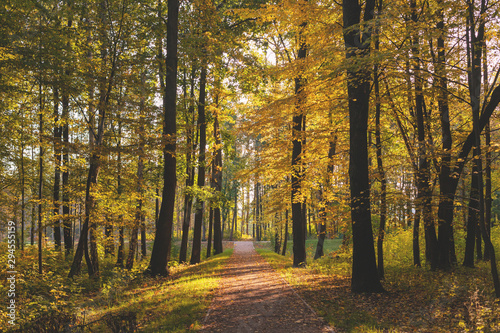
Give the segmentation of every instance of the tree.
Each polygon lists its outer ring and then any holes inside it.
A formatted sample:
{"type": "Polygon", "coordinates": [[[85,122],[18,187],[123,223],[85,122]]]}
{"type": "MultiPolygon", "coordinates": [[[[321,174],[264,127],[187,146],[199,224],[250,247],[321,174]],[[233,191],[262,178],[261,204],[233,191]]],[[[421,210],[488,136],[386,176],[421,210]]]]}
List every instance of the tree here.
{"type": "MultiPolygon", "coordinates": [[[[147,273],[154,276],[159,275],[168,275],[168,261],[170,256],[172,231],[174,215],[175,201],[175,192],[177,180],[176,173],[176,121],[177,59],[178,24],[179,0],[168,0],[167,35],[167,54],[165,64],[165,79],[163,92],[163,109],[164,113],[163,126],[163,157],[164,161],[162,202],[158,219],[156,226],[155,236],[151,258],[147,273]]],[[[159,78],[163,81],[161,74],[159,78]]]]}
{"type": "Polygon", "coordinates": [[[368,165],[367,132],[370,89],[370,71],[363,67],[370,52],[370,41],[371,29],[367,22],[373,19],[374,1],[368,0],[365,5],[363,17],[361,17],[362,7],[357,0],[345,0],[343,4],[344,37],[346,52],[346,59],[351,62],[347,72],[347,80],[350,127],[349,131],[350,137],[350,155],[349,174],[351,197],[351,210],[353,242],[353,261],[351,287],[352,292],[380,292],[384,290],[380,282],[377,270],[373,240],[370,205],[370,187],[368,165]],[[361,18],[365,24],[361,24],[361,18]]]}
{"type": "MultiPolygon", "coordinates": [[[[304,111],[305,93],[305,83],[307,83],[300,72],[295,79],[296,108],[292,120],[292,158],[291,195],[292,217],[293,243],[293,267],[305,267],[306,263],[306,255],[305,242],[307,234],[306,227],[304,196],[301,192],[302,188],[302,184],[305,172],[305,166],[302,161],[303,148],[305,141],[305,133],[306,116],[304,111]]],[[[307,26],[307,22],[302,22],[299,27],[299,49],[297,55],[298,61],[304,61],[307,55],[307,44],[304,35],[304,30],[307,26]]]]}
{"type": "MultiPolygon", "coordinates": [[[[205,159],[206,147],[206,119],[205,115],[206,93],[207,59],[203,57],[202,61],[200,79],[200,87],[198,107],[199,144],[198,167],[198,174],[197,185],[201,190],[205,185],[205,165],[206,157],[205,159]]],[[[202,228],[204,209],[204,202],[201,197],[197,199],[196,207],[194,225],[192,254],[191,255],[190,263],[193,264],[199,263],[201,259],[201,250],[202,228]]]]}

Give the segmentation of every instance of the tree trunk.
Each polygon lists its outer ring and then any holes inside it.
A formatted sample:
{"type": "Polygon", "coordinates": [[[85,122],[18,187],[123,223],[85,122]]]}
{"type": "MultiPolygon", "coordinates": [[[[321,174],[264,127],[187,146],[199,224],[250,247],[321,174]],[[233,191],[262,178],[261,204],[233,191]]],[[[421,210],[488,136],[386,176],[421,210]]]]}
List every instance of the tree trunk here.
{"type": "Polygon", "coordinates": [[[288,227],[289,229],[288,216],[288,210],[286,210],[285,213],[285,233],[284,237],[282,253],[280,253],[284,256],[286,255],[288,238],[289,238],[289,232],[288,227]]]}
{"type": "Polygon", "coordinates": [[[235,228],[237,229],[237,225],[236,227],[237,221],[237,203],[238,205],[237,199],[238,189],[236,183],[235,185],[234,204],[233,217],[232,219],[231,228],[229,240],[232,241],[233,241],[233,236],[235,228]]]}
{"type": "MultiPolygon", "coordinates": [[[[352,292],[380,292],[384,291],[379,278],[376,263],[372,229],[370,203],[370,190],[367,141],[370,86],[370,71],[365,69],[356,69],[348,68],[347,73],[348,103],[350,127],[350,155],[349,170],[353,247],[353,258],[351,288],[352,292]]],[[[362,34],[363,45],[359,41],[360,36],[361,6],[357,0],[344,0],[343,5],[344,37],[346,52],[346,58],[363,58],[369,55],[370,51],[369,47],[370,29],[362,34]]],[[[363,22],[368,22],[373,18],[374,0],[367,0],[365,5],[363,22]]]]}
{"type": "Polygon", "coordinates": [[[212,251],[213,225],[213,220],[214,210],[211,206],[210,208],[209,215],[209,223],[208,232],[207,247],[206,256],[208,259],[211,255],[212,251]]]}
{"type": "Polygon", "coordinates": [[[144,218],[143,206],[144,186],[144,168],[145,126],[144,122],[145,120],[145,102],[146,94],[145,90],[146,78],[146,74],[144,71],[141,75],[141,96],[139,108],[140,113],[139,117],[138,150],[137,184],[137,192],[138,198],[137,200],[135,217],[130,241],[129,242],[129,251],[125,269],[131,270],[133,266],[135,252],[138,251],[138,232],[140,227],[142,229],[144,218]]]}
{"type": "MultiPolygon", "coordinates": [[[[423,82],[420,64],[420,40],[418,32],[414,29],[415,32],[412,36],[412,55],[414,76],[415,96],[415,115],[417,128],[418,146],[417,188],[418,189],[417,198],[417,205],[420,205],[420,209],[426,237],[426,252],[430,253],[431,261],[431,267],[436,268],[437,258],[437,237],[434,223],[432,215],[432,192],[430,176],[430,167],[429,158],[427,153],[428,145],[426,131],[427,127],[426,125],[425,104],[423,92],[423,82]]],[[[418,24],[419,17],[416,6],[416,0],[410,1],[411,15],[411,19],[414,24],[418,24]]],[[[414,229],[420,226],[414,225],[414,229]]],[[[419,232],[416,229],[414,233],[419,232]]]]}
{"type": "MultiPolygon", "coordinates": [[[[491,235],[491,226],[492,222],[491,218],[492,208],[492,183],[491,179],[492,175],[491,170],[492,160],[491,147],[491,143],[490,126],[489,121],[485,129],[485,145],[486,149],[485,160],[485,208],[485,212],[484,216],[485,222],[485,226],[487,230],[488,235],[491,235]]],[[[485,247],[484,260],[490,260],[490,255],[488,251],[488,247],[485,247]]]]}
{"type": "Polygon", "coordinates": [[[23,252],[24,250],[24,245],[25,237],[24,233],[25,227],[25,178],[24,155],[24,114],[22,114],[21,125],[21,149],[20,153],[21,173],[21,229],[21,240],[20,247],[23,252]]]}
{"type": "MultiPolygon", "coordinates": [[[[306,81],[299,72],[295,80],[295,93],[296,103],[292,123],[292,157],[291,168],[292,172],[291,181],[291,196],[292,218],[293,240],[293,267],[306,267],[306,251],[305,247],[306,235],[306,225],[305,214],[303,204],[302,182],[304,177],[304,166],[302,161],[303,143],[305,136],[304,130],[305,118],[303,107],[305,100],[305,95],[304,88],[306,81]]],[[[304,22],[299,25],[299,37],[300,45],[297,56],[298,59],[303,61],[307,55],[307,46],[303,32],[308,23],[304,22]]]]}
{"type": "Polygon", "coordinates": [[[472,110],[474,138],[474,165],[477,171],[479,195],[479,222],[483,238],[491,258],[490,261],[492,278],[495,290],[496,297],[500,297],[500,282],[497,270],[495,252],[486,228],[484,218],[483,174],[481,152],[481,134],[482,130],[486,125],[486,121],[481,127],[480,117],[481,69],[481,59],[485,33],[485,1],[483,0],[478,23],[477,36],[476,33],[473,4],[468,0],[468,22],[470,25],[469,33],[470,31],[470,44],[467,45],[471,60],[471,69],[469,75],[469,87],[472,110]]]}
{"type": "Polygon", "coordinates": [[[167,37],[167,55],[165,64],[166,70],[166,75],[165,86],[163,92],[163,107],[164,111],[163,132],[164,148],[163,152],[164,162],[163,178],[164,182],[161,207],[157,223],[154,243],[149,266],[147,272],[153,276],[160,275],[168,275],[168,261],[170,257],[172,232],[175,204],[175,192],[177,180],[176,175],[176,122],[177,58],[178,22],[179,0],[168,0],[167,37]]]}
{"type": "MultiPolygon", "coordinates": [[[[62,151],[62,164],[63,168],[62,173],[62,184],[61,188],[62,196],[63,231],[66,257],[73,252],[72,222],[70,218],[69,193],[69,93],[68,88],[71,73],[69,69],[65,69],[65,80],[62,89],[62,125],[61,123],[63,144],[62,151]]],[[[72,28],[72,20],[71,16],[68,20],[67,27],[72,28]]],[[[70,52],[70,43],[68,40],[67,47],[68,52],[70,52]]]]}
{"type": "Polygon", "coordinates": [[[186,180],[186,189],[184,197],[184,210],[182,226],[182,236],[178,262],[183,263],[187,262],[187,254],[189,231],[193,199],[192,191],[190,190],[194,184],[195,167],[192,162],[194,152],[195,152],[197,143],[194,137],[193,128],[195,125],[195,107],[193,102],[195,95],[194,91],[195,85],[195,74],[196,70],[195,65],[192,65],[190,83],[190,103],[187,117],[185,122],[189,122],[186,127],[186,142],[187,146],[186,157],[186,171],[187,175],[186,180]]]}
{"type": "MultiPolygon", "coordinates": [[[[324,241],[326,236],[327,228],[327,216],[326,209],[331,206],[331,202],[327,199],[324,198],[324,191],[329,191],[331,187],[331,179],[333,175],[334,168],[333,159],[336,153],[337,136],[332,133],[330,133],[331,138],[329,146],[328,158],[328,162],[326,174],[325,179],[325,190],[321,190],[321,200],[323,203],[319,213],[320,219],[318,234],[318,240],[315,254],[314,259],[316,260],[324,255],[324,241]]],[[[331,115],[330,111],[330,126],[332,126],[331,115]]]]}
{"type": "MultiPolygon", "coordinates": [[[[376,149],[377,165],[378,177],[381,184],[380,199],[380,218],[377,241],[377,266],[380,279],[384,279],[384,266],[383,245],[385,233],[385,228],[387,212],[387,180],[383,164],[382,155],[382,149],[381,126],[380,122],[381,110],[380,95],[379,90],[378,65],[376,65],[374,69],[374,82],[376,105],[376,121],[375,119],[376,127],[375,131],[376,141],[376,149]]],[[[378,36],[377,38],[377,50],[378,48],[378,36]]]]}
{"type": "Polygon", "coordinates": [[[55,250],[60,252],[61,246],[61,233],[60,204],[60,199],[61,161],[61,134],[62,128],[59,122],[59,92],[57,87],[54,87],[54,132],[53,136],[54,140],[53,146],[54,150],[54,159],[55,163],[54,174],[53,199],[53,211],[54,219],[53,223],[54,239],[55,250]]]}
{"type": "Polygon", "coordinates": [[[43,141],[43,121],[44,103],[43,98],[41,78],[40,77],[39,92],[39,168],[38,191],[38,273],[43,274],[42,259],[42,201],[43,179],[43,158],[44,154],[43,141]]]}
{"type": "MultiPolygon", "coordinates": [[[[207,61],[204,57],[202,65],[200,79],[200,88],[198,110],[199,141],[200,145],[199,149],[198,164],[199,162],[198,171],[197,187],[201,189],[205,186],[205,160],[206,138],[206,127],[205,112],[206,94],[205,87],[206,83],[207,61]]],[[[200,263],[201,258],[201,248],[202,230],[204,207],[204,203],[200,197],[197,201],[195,215],[192,252],[190,262],[192,264],[200,263]]]]}
{"type": "Polygon", "coordinates": [[[479,226],[479,181],[478,174],[477,165],[474,164],[471,179],[471,187],[468,212],[466,242],[463,265],[467,267],[474,267],[475,258],[474,257],[474,251],[476,235],[476,231],[479,226]]]}
{"type": "MultiPolygon", "coordinates": [[[[215,189],[218,193],[222,191],[222,145],[220,132],[219,125],[219,116],[217,112],[214,116],[214,130],[216,150],[215,157],[215,162],[214,181],[215,189]]],[[[219,254],[223,252],[222,240],[221,221],[221,212],[220,205],[217,205],[214,209],[214,226],[213,224],[214,232],[214,248],[215,254],[219,254]]]]}

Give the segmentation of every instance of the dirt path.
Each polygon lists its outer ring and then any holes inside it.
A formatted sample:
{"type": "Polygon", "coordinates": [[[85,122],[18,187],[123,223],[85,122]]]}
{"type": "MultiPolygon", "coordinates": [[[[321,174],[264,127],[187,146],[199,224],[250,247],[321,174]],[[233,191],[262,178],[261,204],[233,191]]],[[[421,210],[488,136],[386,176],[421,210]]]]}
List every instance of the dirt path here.
{"type": "Polygon", "coordinates": [[[235,242],[233,255],[228,265],[219,290],[211,305],[206,317],[202,332],[267,332],[271,333],[279,332],[296,333],[309,332],[334,332],[331,328],[327,327],[322,320],[318,318],[311,308],[303,301],[278,273],[274,271],[264,259],[255,252],[252,242],[235,242]]]}

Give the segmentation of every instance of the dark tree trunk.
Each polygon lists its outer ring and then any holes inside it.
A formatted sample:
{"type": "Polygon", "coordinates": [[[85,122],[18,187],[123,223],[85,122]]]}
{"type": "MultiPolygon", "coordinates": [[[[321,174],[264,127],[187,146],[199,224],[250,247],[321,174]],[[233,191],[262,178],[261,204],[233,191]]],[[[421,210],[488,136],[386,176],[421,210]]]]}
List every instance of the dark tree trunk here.
{"type": "MultiPolygon", "coordinates": [[[[119,231],[119,236],[118,249],[116,265],[118,267],[124,267],[125,248],[124,239],[124,235],[125,231],[123,226],[120,226],[119,231]]],[[[123,222],[121,216],[119,219],[122,224],[123,222]]]]}
{"type": "Polygon", "coordinates": [[[43,179],[43,158],[44,154],[43,141],[43,108],[44,103],[43,99],[41,78],[40,77],[39,92],[39,150],[39,168],[38,191],[38,273],[43,274],[42,259],[42,201],[43,179]]]}
{"type": "Polygon", "coordinates": [[[114,256],[114,242],[113,225],[113,221],[108,217],[110,216],[106,216],[105,221],[105,235],[104,244],[105,242],[104,251],[105,257],[112,256],[114,256]]]}
{"type": "Polygon", "coordinates": [[[196,149],[197,142],[194,136],[193,128],[195,125],[195,107],[193,102],[195,95],[194,91],[195,85],[195,74],[196,70],[194,65],[192,65],[190,84],[190,104],[187,117],[186,118],[187,125],[186,142],[187,146],[186,157],[186,170],[187,174],[186,181],[186,190],[184,198],[184,211],[182,227],[182,236],[179,257],[179,262],[183,263],[187,262],[187,254],[189,231],[193,199],[192,193],[190,190],[194,184],[195,167],[192,162],[193,155],[196,149]]]}
{"type": "MultiPolygon", "coordinates": [[[[429,158],[427,153],[428,145],[426,133],[427,126],[426,125],[425,104],[423,92],[423,82],[420,64],[420,39],[417,31],[412,35],[412,51],[415,92],[415,115],[417,128],[418,146],[417,188],[418,189],[417,198],[417,205],[419,205],[424,227],[426,238],[426,252],[430,254],[431,262],[431,267],[436,268],[437,258],[437,237],[434,223],[432,215],[432,192],[430,176],[430,167],[429,158]]],[[[416,6],[416,1],[412,0],[410,3],[411,11],[411,21],[417,25],[419,17],[416,6]]],[[[414,229],[420,227],[415,224],[414,229]]],[[[415,235],[419,230],[414,230],[415,235]]]]}
{"type": "MultiPolygon", "coordinates": [[[[304,93],[305,80],[300,73],[295,80],[295,93],[296,103],[295,110],[292,121],[292,162],[291,167],[292,171],[291,182],[292,231],[293,235],[293,267],[306,267],[306,250],[305,246],[306,236],[306,222],[304,209],[303,205],[304,201],[302,197],[302,183],[304,175],[304,166],[302,161],[303,141],[305,138],[305,116],[304,112],[305,92],[304,93]]],[[[300,45],[297,56],[299,60],[305,59],[307,55],[307,45],[303,33],[308,23],[305,22],[300,25],[299,37],[300,45]]]]}
{"type": "MultiPolygon", "coordinates": [[[[327,214],[326,210],[332,204],[329,200],[324,198],[324,191],[329,191],[331,186],[331,179],[333,175],[334,166],[333,162],[333,158],[336,153],[336,148],[337,136],[331,133],[331,138],[329,146],[328,157],[328,162],[326,174],[325,179],[325,190],[322,190],[321,193],[323,204],[319,211],[320,221],[318,231],[318,240],[315,254],[314,259],[316,260],[324,255],[324,243],[326,235],[327,229],[327,214]]],[[[330,114],[330,125],[333,125],[331,121],[331,111],[330,114]]]]}
{"type": "Polygon", "coordinates": [[[278,254],[280,253],[281,244],[280,241],[280,234],[279,229],[276,223],[275,227],[274,240],[274,252],[278,254]]]}
{"type": "MultiPolygon", "coordinates": [[[[206,83],[207,64],[206,59],[203,59],[200,78],[200,88],[198,110],[199,141],[200,145],[199,149],[198,164],[199,162],[198,171],[197,187],[201,189],[205,186],[205,160],[206,138],[206,124],[205,113],[206,93],[205,89],[206,83]]],[[[193,264],[199,263],[201,259],[201,248],[202,230],[204,207],[204,203],[201,199],[197,200],[194,225],[192,254],[191,255],[190,263],[193,264]]]]}
{"type": "MultiPolygon", "coordinates": [[[[492,209],[492,184],[491,177],[492,175],[491,170],[492,160],[491,147],[491,143],[490,126],[488,121],[485,130],[485,145],[486,149],[485,160],[485,209],[485,216],[484,214],[485,224],[488,235],[491,235],[491,225],[492,221],[491,217],[492,209]]],[[[485,247],[484,260],[490,260],[490,255],[488,251],[488,247],[485,247]]]]}
{"type": "MultiPolygon", "coordinates": [[[[63,230],[65,249],[66,256],[70,255],[73,251],[72,222],[70,218],[69,193],[69,92],[67,88],[69,84],[70,70],[66,68],[65,73],[65,81],[62,88],[62,123],[61,125],[63,145],[62,150],[62,164],[63,168],[62,175],[62,184],[61,188],[62,196],[63,230]]],[[[68,29],[72,27],[72,19],[70,18],[67,24],[68,29]]],[[[68,41],[67,46],[68,50],[70,50],[70,44],[68,41]]]]}
{"type": "MultiPolygon", "coordinates": [[[[492,163],[491,144],[491,136],[490,121],[488,121],[485,128],[485,145],[486,149],[485,156],[485,195],[484,199],[485,203],[484,210],[485,227],[488,235],[492,235],[490,234],[491,228],[492,196],[491,167],[492,163]]],[[[487,46],[486,41],[483,41],[482,49],[483,55],[483,91],[488,91],[489,89],[488,62],[487,61],[487,46]]],[[[488,251],[488,247],[485,246],[484,260],[490,260],[490,254],[488,251]]]]}
{"type": "Polygon", "coordinates": [[[236,227],[237,221],[237,200],[238,188],[236,184],[235,185],[234,204],[233,217],[232,219],[231,228],[229,240],[232,241],[233,241],[233,236],[235,228],[237,229],[237,225],[236,227]]]}
{"type": "MultiPolygon", "coordinates": [[[[219,122],[219,116],[218,111],[215,111],[214,118],[214,133],[215,145],[216,147],[214,164],[215,168],[213,172],[214,182],[214,188],[217,193],[220,193],[222,190],[222,177],[223,179],[222,170],[223,167],[222,162],[222,143],[219,122]]],[[[221,231],[221,214],[220,205],[218,204],[214,209],[214,219],[213,223],[214,233],[213,240],[214,238],[214,253],[219,254],[223,252],[222,239],[223,235],[221,231]]],[[[220,96],[216,95],[216,105],[218,106],[220,96]]],[[[218,110],[218,107],[215,109],[218,110]]]]}
{"type": "Polygon", "coordinates": [[[463,265],[467,267],[474,267],[475,258],[474,257],[474,251],[476,235],[476,231],[479,226],[479,182],[477,166],[474,164],[471,180],[471,187],[468,212],[466,242],[463,265]]]}
{"type": "Polygon", "coordinates": [[[64,235],[65,251],[67,256],[73,252],[72,222],[70,217],[69,194],[69,147],[69,127],[68,123],[69,119],[69,109],[68,105],[69,99],[68,97],[63,95],[63,139],[64,143],[63,154],[63,163],[62,186],[63,221],[64,235]]]}
{"type": "Polygon", "coordinates": [[[212,251],[213,225],[213,219],[214,211],[212,207],[210,207],[209,216],[208,236],[207,243],[207,247],[206,256],[208,259],[211,255],[212,251]]]}
{"type": "Polygon", "coordinates": [[[283,249],[281,254],[284,256],[286,255],[287,247],[287,243],[289,235],[288,226],[288,210],[286,210],[285,213],[285,232],[283,244],[283,249]]]}
{"type": "Polygon", "coordinates": [[[20,174],[21,180],[21,238],[20,249],[24,251],[24,245],[25,237],[24,233],[25,225],[25,178],[24,155],[24,115],[22,115],[21,124],[21,149],[20,154],[21,172],[21,176],[20,174]]]}
{"type": "MultiPolygon", "coordinates": [[[[380,292],[384,291],[379,278],[377,269],[373,239],[370,204],[370,191],[367,138],[371,71],[364,69],[356,69],[348,68],[347,73],[348,101],[350,128],[350,154],[349,173],[351,197],[351,207],[353,250],[353,259],[351,288],[352,292],[380,292]]],[[[347,59],[367,57],[370,53],[369,44],[370,35],[369,31],[362,34],[362,44],[360,44],[360,25],[362,8],[357,0],[344,0],[343,5],[344,37],[347,59]]],[[[363,22],[368,22],[373,18],[374,0],[367,0],[365,5],[363,22]]]]}
{"type": "Polygon", "coordinates": [[[56,251],[60,251],[61,247],[61,233],[60,204],[60,192],[61,170],[61,136],[62,128],[59,122],[59,93],[58,88],[54,88],[54,135],[53,133],[54,143],[53,145],[54,149],[54,159],[55,163],[54,174],[53,199],[53,209],[54,219],[53,223],[54,239],[54,243],[56,251]]]}
{"type": "MultiPolygon", "coordinates": [[[[117,196],[121,201],[122,192],[123,188],[121,180],[122,167],[121,148],[121,136],[122,138],[121,131],[122,131],[120,113],[118,116],[118,134],[117,151],[118,149],[117,158],[117,196]]],[[[125,231],[124,223],[122,214],[119,214],[118,219],[118,223],[120,227],[119,230],[119,237],[117,258],[116,265],[118,267],[124,267],[125,253],[124,235],[125,231]]]]}
{"type": "Polygon", "coordinates": [[[143,206],[144,186],[144,157],[145,137],[144,139],[145,131],[144,119],[145,103],[145,86],[146,74],[144,71],[141,76],[141,97],[140,106],[139,131],[138,135],[139,139],[138,150],[137,184],[137,190],[138,198],[137,200],[135,217],[130,241],[129,242],[129,250],[126,265],[126,269],[132,269],[134,260],[134,256],[138,248],[138,232],[140,227],[142,229],[144,218],[143,206]]]}
{"type": "Polygon", "coordinates": [[[163,107],[164,111],[163,130],[164,149],[163,152],[164,162],[163,181],[164,179],[161,207],[156,227],[155,238],[152,251],[151,258],[147,273],[154,276],[159,275],[168,275],[168,261],[170,257],[172,232],[175,204],[175,192],[177,180],[176,173],[176,111],[177,71],[177,52],[179,0],[168,0],[167,37],[167,55],[165,64],[166,70],[166,75],[163,93],[163,107]]]}
{"type": "Polygon", "coordinates": [[[259,191],[260,184],[256,181],[254,188],[254,196],[255,204],[254,211],[255,209],[254,217],[255,215],[254,232],[254,238],[255,236],[257,241],[261,241],[260,228],[260,217],[259,213],[260,213],[259,209],[260,201],[260,189],[259,191]]]}
{"type": "MultiPolygon", "coordinates": [[[[374,82],[376,105],[376,127],[375,131],[376,141],[376,149],[377,165],[378,177],[381,184],[380,197],[380,218],[377,241],[377,266],[380,279],[384,279],[384,266],[383,245],[385,233],[385,228],[387,213],[387,180],[383,164],[382,155],[382,149],[381,126],[380,122],[381,110],[378,73],[378,65],[376,65],[374,71],[374,82]]],[[[377,45],[378,43],[378,37],[377,39],[377,45]]]]}
{"type": "MultiPolygon", "coordinates": [[[[490,256],[491,271],[496,297],[500,297],[500,282],[497,270],[495,252],[486,228],[484,218],[484,204],[482,159],[481,154],[481,132],[488,122],[489,118],[481,125],[481,116],[486,112],[487,106],[482,114],[480,109],[481,81],[481,59],[485,33],[485,21],[486,1],[482,0],[480,13],[478,21],[477,36],[474,15],[474,6],[472,2],[468,1],[468,24],[470,25],[467,36],[470,32],[470,45],[468,42],[468,52],[471,62],[469,77],[469,87],[472,110],[474,139],[474,155],[473,162],[477,171],[478,185],[479,209],[478,211],[481,233],[490,256]]],[[[490,102],[490,104],[493,99],[493,95],[490,102]]]]}

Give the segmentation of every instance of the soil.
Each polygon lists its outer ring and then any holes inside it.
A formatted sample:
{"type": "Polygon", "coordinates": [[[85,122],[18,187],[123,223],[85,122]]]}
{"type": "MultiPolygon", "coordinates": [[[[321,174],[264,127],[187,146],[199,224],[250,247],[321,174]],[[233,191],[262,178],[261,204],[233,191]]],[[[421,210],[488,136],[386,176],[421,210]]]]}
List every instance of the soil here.
{"type": "Polygon", "coordinates": [[[219,288],[207,314],[201,332],[273,332],[285,332],[289,333],[298,332],[335,332],[322,319],[318,317],[312,309],[277,272],[273,270],[263,258],[256,253],[252,242],[248,241],[234,242],[234,252],[227,266],[219,288]]]}

